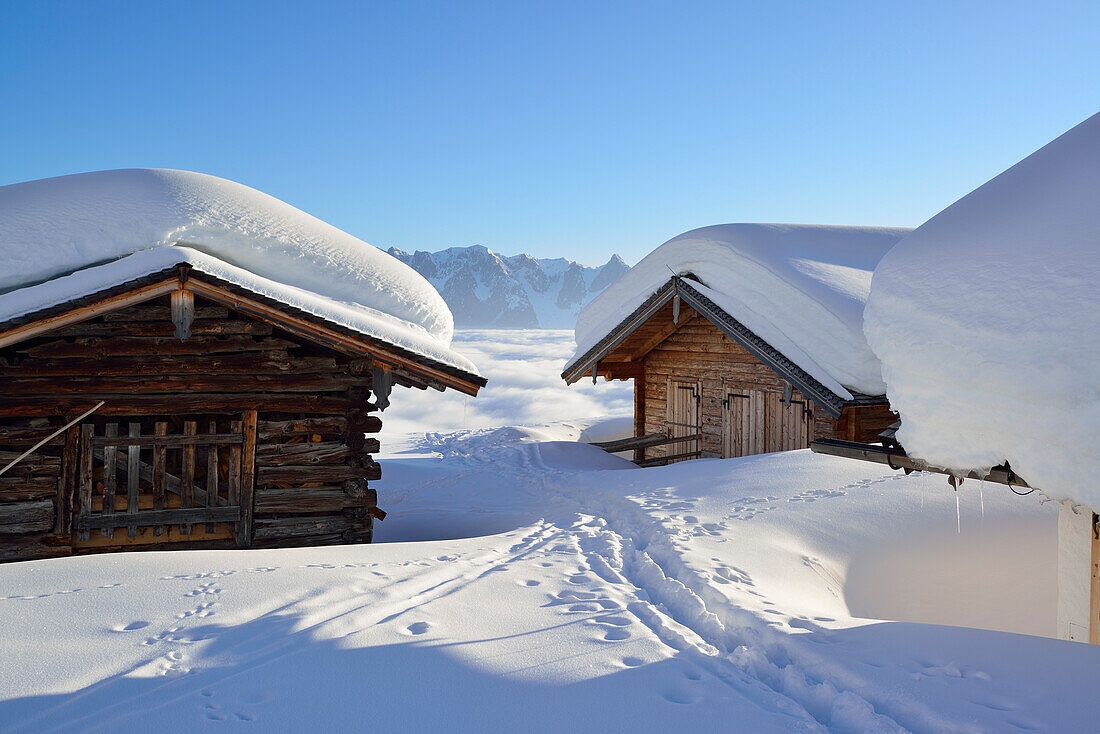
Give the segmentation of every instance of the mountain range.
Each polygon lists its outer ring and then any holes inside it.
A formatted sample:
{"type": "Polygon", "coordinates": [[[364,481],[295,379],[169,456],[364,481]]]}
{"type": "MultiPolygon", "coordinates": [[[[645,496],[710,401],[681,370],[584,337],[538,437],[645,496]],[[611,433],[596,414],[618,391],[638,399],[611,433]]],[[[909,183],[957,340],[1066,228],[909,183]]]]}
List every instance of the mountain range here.
{"type": "Polygon", "coordinates": [[[437,289],[454,314],[456,328],[517,328],[572,329],[581,308],[630,268],[616,253],[602,266],[592,267],[562,258],[542,259],[526,254],[502,256],[482,246],[448,248],[437,252],[417,251],[412,254],[391,246],[386,252],[415,269],[437,289]]]}

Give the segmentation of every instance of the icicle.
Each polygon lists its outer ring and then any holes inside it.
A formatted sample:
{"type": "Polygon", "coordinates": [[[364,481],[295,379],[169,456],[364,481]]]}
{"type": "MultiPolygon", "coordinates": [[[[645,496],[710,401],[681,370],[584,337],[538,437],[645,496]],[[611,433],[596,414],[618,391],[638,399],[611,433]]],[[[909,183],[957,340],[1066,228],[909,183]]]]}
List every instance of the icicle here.
{"type": "Polygon", "coordinates": [[[980,480],[979,489],[980,496],[981,516],[984,520],[984,478],[980,480]]]}
{"type": "Polygon", "coordinates": [[[956,509],[957,529],[957,533],[961,535],[961,520],[960,503],[959,490],[957,486],[955,487],[956,501],[956,509]]]}

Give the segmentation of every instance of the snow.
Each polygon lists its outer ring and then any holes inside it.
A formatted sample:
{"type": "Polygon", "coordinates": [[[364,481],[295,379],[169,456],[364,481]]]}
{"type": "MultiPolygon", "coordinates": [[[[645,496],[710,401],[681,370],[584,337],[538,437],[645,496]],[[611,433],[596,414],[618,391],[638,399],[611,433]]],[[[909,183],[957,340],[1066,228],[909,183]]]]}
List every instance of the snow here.
{"type": "Polygon", "coordinates": [[[776,224],[724,224],[692,230],[662,244],[585,307],[578,318],[576,330],[577,350],[570,363],[578,359],[670,279],[671,273],[690,276],[705,286],[705,292],[715,303],[842,398],[851,399],[851,391],[877,396],[886,392],[878,361],[867,344],[862,329],[862,315],[874,268],[883,254],[910,230],[898,228],[776,224]]]}
{"type": "Polygon", "coordinates": [[[1100,130],[1100,115],[1094,116],[939,213],[895,246],[882,260],[874,275],[866,315],[867,340],[881,359],[891,405],[903,418],[898,438],[911,456],[954,470],[984,470],[1008,460],[1016,473],[1049,495],[1100,507],[1100,457],[1095,444],[1100,432],[1100,130]]]}
{"type": "Polygon", "coordinates": [[[706,732],[729,726],[752,732],[1089,730],[1100,710],[1091,688],[1100,667],[1095,648],[1017,633],[1051,633],[1056,510],[1000,489],[988,493],[985,522],[979,518],[976,493],[964,494],[963,536],[956,535],[953,498],[930,491],[923,514],[918,508],[925,483],[943,478],[894,473],[866,464],[797,452],[640,470],[546,427],[478,430],[414,439],[405,451],[384,458],[383,504],[391,511],[373,546],[102,555],[1,566],[0,717],[7,731],[107,731],[127,727],[184,732],[211,725],[254,723],[266,730],[644,731],[672,726],[706,732]],[[1013,632],[967,629],[943,624],[974,624],[1013,632]],[[983,564],[979,583],[970,573],[983,564]]]}
{"type": "Polygon", "coordinates": [[[169,260],[183,253],[238,277],[263,284],[272,292],[293,293],[296,305],[316,314],[346,311],[370,335],[401,333],[398,346],[419,345],[414,351],[435,358],[447,350],[453,333],[453,318],[442,298],[426,280],[400,261],[344,232],[262,192],[228,180],[193,172],[157,169],[132,169],[78,174],[0,187],[0,293],[6,293],[0,307],[7,318],[43,306],[47,292],[54,298],[79,296],[94,284],[117,284],[119,277],[169,260]],[[85,269],[93,272],[48,289],[16,297],[14,291],[85,269]]]}
{"type": "MultiPolygon", "coordinates": [[[[384,437],[379,502],[390,513],[369,546],[113,554],[0,565],[0,728],[6,732],[193,731],[207,727],[256,726],[265,731],[649,731],[674,727],[687,731],[816,732],[1091,731],[1100,711],[1093,689],[1100,667],[1098,648],[1055,640],[1058,505],[997,486],[961,486],[961,533],[956,531],[956,504],[941,475],[893,473],[884,467],[801,451],[640,469],[575,440],[584,435],[614,435],[615,424],[588,419],[384,437]]],[[[457,341],[504,354],[513,372],[551,343],[566,349],[564,336],[485,331],[457,341]]]]}
{"type": "Polygon", "coordinates": [[[632,435],[633,391],[629,382],[591,384],[588,380],[569,387],[560,378],[561,366],[574,349],[573,333],[565,330],[469,330],[457,329],[452,346],[471,359],[489,382],[473,399],[452,391],[441,394],[435,391],[404,390],[396,396],[384,415],[382,441],[386,445],[391,437],[428,428],[438,432],[512,425],[540,425],[550,422],[568,421],[579,430],[610,417],[620,419],[619,426],[610,428],[608,438],[596,437],[581,440],[598,441],[622,437],[622,421],[626,420],[628,435],[632,435]]]}

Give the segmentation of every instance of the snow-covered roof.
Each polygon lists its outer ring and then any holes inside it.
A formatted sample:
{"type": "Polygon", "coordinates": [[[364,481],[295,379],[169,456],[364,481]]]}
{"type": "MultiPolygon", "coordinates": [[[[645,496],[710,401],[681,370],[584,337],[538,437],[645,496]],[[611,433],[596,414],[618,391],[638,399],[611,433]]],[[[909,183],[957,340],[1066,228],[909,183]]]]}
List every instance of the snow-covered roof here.
{"type": "Polygon", "coordinates": [[[883,259],[874,275],[864,326],[870,344],[881,359],[891,404],[902,416],[898,439],[910,455],[943,468],[980,471],[1005,461],[1032,486],[1100,508],[1100,454],[1095,446],[1100,433],[1100,115],[1093,116],[941,212],[896,245],[883,259]]]}
{"type": "Polygon", "coordinates": [[[852,399],[854,393],[879,396],[885,393],[878,362],[863,336],[862,315],[874,267],[886,251],[911,230],[900,228],[781,224],[723,224],[696,229],[673,238],[653,251],[581,311],[576,326],[577,351],[566,367],[566,371],[675,275],[689,275],[711,301],[765,342],[842,399],[852,399]]]}
{"type": "Polygon", "coordinates": [[[452,314],[437,291],[415,271],[384,252],[267,194],[228,180],[192,172],[157,169],[132,169],[79,174],[0,187],[0,323],[182,263],[365,335],[477,376],[476,366],[449,348],[454,329],[452,314]]]}

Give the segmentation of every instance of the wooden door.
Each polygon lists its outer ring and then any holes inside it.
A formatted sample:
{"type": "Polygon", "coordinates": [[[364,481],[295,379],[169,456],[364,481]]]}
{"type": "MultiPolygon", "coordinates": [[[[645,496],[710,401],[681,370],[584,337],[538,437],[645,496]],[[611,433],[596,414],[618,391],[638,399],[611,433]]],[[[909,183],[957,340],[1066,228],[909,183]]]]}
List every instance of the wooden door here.
{"type": "Polygon", "coordinates": [[[722,456],[727,458],[753,455],[765,452],[765,431],[766,425],[765,392],[757,390],[747,390],[728,387],[723,400],[723,433],[722,456]]]}
{"type": "Polygon", "coordinates": [[[78,548],[219,540],[250,545],[255,456],[256,410],[236,416],[206,416],[202,421],[183,420],[179,431],[170,434],[168,421],[116,423],[106,423],[100,433],[92,422],[81,426],[78,454],[79,480],[73,520],[73,546],[78,548]]]}
{"type": "Polygon", "coordinates": [[[668,384],[667,413],[667,434],[670,438],[681,437],[692,437],[691,439],[669,445],[666,449],[666,455],[671,457],[669,463],[685,460],[699,456],[701,431],[700,408],[700,387],[698,382],[670,380],[668,384]]]}

